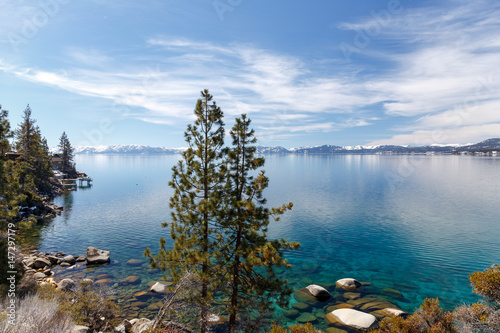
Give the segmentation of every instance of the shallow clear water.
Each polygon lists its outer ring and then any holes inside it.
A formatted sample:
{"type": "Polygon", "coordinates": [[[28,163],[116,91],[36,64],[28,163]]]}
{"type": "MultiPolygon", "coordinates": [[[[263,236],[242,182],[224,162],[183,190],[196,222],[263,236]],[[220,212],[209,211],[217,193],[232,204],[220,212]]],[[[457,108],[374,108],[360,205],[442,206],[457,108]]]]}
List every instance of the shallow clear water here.
{"type": "MultiPolygon", "coordinates": [[[[468,282],[468,274],[500,262],[500,172],[500,158],[459,156],[361,156],[349,155],[327,156],[319,155],[266,156],[266,174],[271,180],[265,195],[272,206],[294,202],[294,210],[285,214],[280,222],[271,224],[269,237],[299,241],[302,245],[299,250],[287,253],[293,268],[285,274],[295,289],[303,288],[312,282],[330,284],[341,278],[352,277],[360,281],[371,281],[375,290],[390,287],[401,291],[404,297],[393,302],[406,311],[413,311],[427,297],[439,297],[442,306],[449,309],[463,302],[476,301],[468,282]]],[[[77,168],[94,179],[92,188],[69,193],[56,199],[56,203],[65,207],[64,212],[43,229],[40,245],[42,251],[62,251],[72,254],[84,254],[88,246],[109,250],[115,263],[91,271],[81,267],[67,271],[80,276],[93,276],[108,273],[117,282],[132,274],[141,277],[142,284],[131,287],[112,287],[119,292],[121,302],[130,302],[130,293],[146,289],[148,282],[159,278],[161,274],[148,270],[147,264],[133,268],[125,263],[130,259],[141,259],[145,247],[157,249],[159,236],[169,239],[168,230],[161,227],[161,223],[169,220],[169,197],[173,191],[167,186],[171,176],[171,167],[180,159],[178,155],[127,156],[117,155],[76,156],[77,168]]],[[[145,310],[129,309],[132,314],[145,310]]]]}

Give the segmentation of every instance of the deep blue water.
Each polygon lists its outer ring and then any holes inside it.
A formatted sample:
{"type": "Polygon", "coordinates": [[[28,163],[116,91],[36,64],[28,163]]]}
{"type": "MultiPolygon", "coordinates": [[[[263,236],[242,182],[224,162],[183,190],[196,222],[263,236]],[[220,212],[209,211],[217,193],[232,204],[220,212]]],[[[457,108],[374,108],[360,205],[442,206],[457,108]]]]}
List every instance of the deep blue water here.
{"type": "MultiPolygon", "coordinates": [[[[265,169],[271,184],[264,194],[272,207],[293,201],[294,209],[283,216],[280,222],[272,223],[268,233],[271,238],[285,238],[302,243],[301,249],[286,254],[294,268],[285,273],[296,290],[312,282],[333,283],[340,278],[349,277],[371,282],[378,288],[390,287],[400,290],[405,297],[396,304],[407,311],[413,311],[427,297],[439,297],[442,306],[450,309],[462,303],[476,301],[468,281],[468,274],[500,262],[500,158],[460,156],[365,156],[348,155],[328,156],[319,155],[289,156],[267,156],[265,169]]],[[[56,199],[56,203],[65,207],[64,213],[55,219],[43,230],[40,247],[43,251],[62,251],[72,254],[84,254],[88,246],[109,250],[115,263],[94,271],[82,267],[71,271],[84,276],[110,273],[117,282],[130,275],[139,275],[143,282],[131,290],[115,287],[119,294],[145,289],[147,282],[157,279],[162,275],[149,272],[146,264],[137,268],[124,264],[130,259],[143,259],[142,254],[146,246],[156,250],[161,236],[169,240],[169,231],[159,225],[169,219],[169,198],[172,192],[168,185],[171,175],[171,167],[179,160],[179,155],[150,155],[146,156],[104,155],[76,156],[77,169],[87,173],[94,179],[92,188],[69,193],[56,199]]]]}

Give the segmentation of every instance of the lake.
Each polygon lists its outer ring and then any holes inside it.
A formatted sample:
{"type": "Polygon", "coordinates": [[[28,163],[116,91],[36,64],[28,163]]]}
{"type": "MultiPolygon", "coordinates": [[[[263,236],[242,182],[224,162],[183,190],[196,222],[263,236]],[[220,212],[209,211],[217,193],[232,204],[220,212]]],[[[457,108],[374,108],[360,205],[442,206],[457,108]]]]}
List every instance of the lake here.
{"type": "MultiPolygon", "coordinates": [[[[349,277],[372,283],[373,290],[396,289],[400,296],[391,300],[405,311],[413,311],[427,297],[438,298],[442,306],[450,310],[463,302],[477,301],[468,282],[468,273],[488,268],[493,263],[500,263],[500,172],[500,158],[490,157],[452,156],[306,155],[268,155],[265,168],[271,186],[264,192],[270,207],[293,201],[294,209],[284,214],[280,222],[271,222],[269,238],[284,238],[302,243],[301,249],[286,254],[293,268],[284,273],[295,290],[313,283],[331,284],[342,278],[349,277]]],[[[146,290],[148,282],[158,279],[163,275],[150,269],[142,255],[145,248],[158,249],[158,239],[162,236],[169,240],[169,231],[160,225],[170,219],[169,201],[172,191],[168,186],[172,167],[181,156],[177,155],[76,155],[77,170],[88,173],[94,180],[91,189],[79,189],[56,198],[55,203],[64,206],[64,213],[42,228],[39,247],[43,252],[63,251],[69,254],[84,254],[88,245],[111,251],[112,264],[95,269],[85,269],[85,265],[69,270],[60,268],[56,270],[58,278],[68,275],[97,278],[108,273],[115,283],[131,275],[139,276],[142,281],[140,285],[126,287],[112,286],[128,315],[146,315],[147,309],[130,305],[134,291],[146,290]],[[131,259],[144,260],[144,265],[130,266],[125,263],[131,259]]],[[[294,321],[277,313],[276,317],[290,323],[294,321]]],[[[313,309],[319,318],[323,310],[313,309]]],[[[150,300],[146,305],[150,305],[159,300],[150,300]]],[[[318,320],[319,328],[325,324],[318,320]]]]}

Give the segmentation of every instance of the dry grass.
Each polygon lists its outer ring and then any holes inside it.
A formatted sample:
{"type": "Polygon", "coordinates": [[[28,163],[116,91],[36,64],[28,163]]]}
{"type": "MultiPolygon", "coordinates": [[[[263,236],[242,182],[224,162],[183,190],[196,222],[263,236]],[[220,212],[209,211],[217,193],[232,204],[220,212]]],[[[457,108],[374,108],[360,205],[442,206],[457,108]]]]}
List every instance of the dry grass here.
{"type": "Polygon", "coordinates": [[[6,301],[1,305],[2,315],[0,322],[0,332],[5,333],[61,333],[70,332],[74,325],[70,315],[60,311],[58,302],[55,300],[43,300],[38,294],[34,294],[17,301],[15,323],[12,325],[5,314],[8,304],[6,301]]]}

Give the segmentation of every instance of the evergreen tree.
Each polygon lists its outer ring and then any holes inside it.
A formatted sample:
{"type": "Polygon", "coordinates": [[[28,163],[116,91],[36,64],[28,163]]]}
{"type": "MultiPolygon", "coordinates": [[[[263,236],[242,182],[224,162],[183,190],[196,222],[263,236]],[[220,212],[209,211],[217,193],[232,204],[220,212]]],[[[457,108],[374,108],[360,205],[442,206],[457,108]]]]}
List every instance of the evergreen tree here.
{"type": "Polygon", "coordinates": [[[72,164],[74,156],[74,149],[71,144],[65,132],[64,131],[60,138],[59,148],[61,152],[63,163],[63,172],[67,172],[73,169],[72,164]]]}
{"type": "Polygon", "coordinates": [[[226,233],[224,253],[224,266],[228,268],[226,279],[228,286],[226,290],[230,299],[229,310],[229,328],[231,333],[236,332],[236,322],[237,316],[251,315],[252,309],[255,313],[267,313],[271,310],[272,300],[276,300],[277,304],[283,307],[288,303],[288,298],[292,291],[287,285],[287,281],[277,277],[274,271],[274,267],[289,267],[284,256],[284,249],[297,249],[300,244],[283,240],[270,241],[267,237],[267,228],[271,218],[278,220],[280,215],[292,207],[292,203],[278,208],[265,208],[266,200],[263,196],[263,191],[268,185],[268,179],[262,170],[255,178],[250,174],[264,165],[264,158],[255,156],[256,149],[255,144],[254,129],[250,130],[250,121],[244,113],[236,122],[230,133],[233,140],[233,148],[226,150],[228,165],[228,173],[224,199],[225,205],[222,218],[224,222],[222,226],[226,233]]]}
{"type": "Polygon", "coordinates": [[[51,168],[51,159],[46,139],[42,137],[39,127],[35,125],[36,121],[31,116],[32,111],[28,104],[23,115],[23,120],[19,125],[15,132],[16,141],[15,145],[18,153],[23,154],[19,163],[20,175],[20,182],[24,191],[32,194],[43,193],[50,193],[51,189],[49,178],[53,176],[51,168]]]}
{"type": "Polygon", "coordinates": [[[7,159],[4,154],[10,151],[10,144],[9,139],[12,138],[13,134],[10,129],[10,124],[8,120],[8,110],[3,110],[0,105],[0,221],[2,222],[1,227],[2,230],[6,229],[7,222],[17,217],[19,203],[25,198],[19,194],[19,184],[17,178],[17,171],[14,162],[7,159]]]}
{"type": "Polygon", "coordinates": [[[174,283],[180,280],[182,274],[187,270],[194,271],[198,276],[201,287],[199,294],[194,300],[200,306],[200,332],[208,332],[208,311],[216,286],[212,283],[213,276],[221,271],[215,267],[220,251],[222,239],[220,228],[221,191],[224,183],[224,168],[222,164],[222,151],[224,136],[223,111],[212,101],[213,97],[208,90],[203,90],[196,105],[195,112],[196,119],[193,125],[189,124],[184,136],[189,147],[183,154],[180,162],[172,168],[173,173],[172,180],[169,185],[174,189],[174,194],[170,200],[170,207],[174,210],[171,214],[172,222],[162,224],[170,227],[171,238],[175,241],[173,249],[167,250],[165,238],[160,239],[160,251],[156,257],[152,257],[148,248],[144,254],[149,257],[153,267],[159,267],[163,270],[167,270],[172,274],[174,283]]]}
{"type": "Polygon", "coordinates": [[[2,106],[0,104],[0,160],[6,159],[5,158],[5,153],[9,152],[10,150],[10,146],[9,139],[12,138],[12,133],[10,129],[10,124],[8,120],[8,111],[6,110],[2,110],[2,106]]]}

